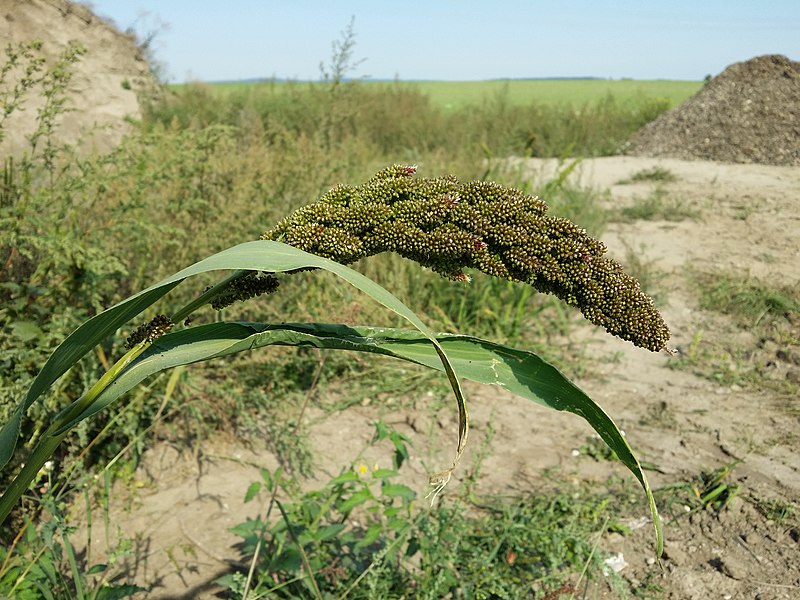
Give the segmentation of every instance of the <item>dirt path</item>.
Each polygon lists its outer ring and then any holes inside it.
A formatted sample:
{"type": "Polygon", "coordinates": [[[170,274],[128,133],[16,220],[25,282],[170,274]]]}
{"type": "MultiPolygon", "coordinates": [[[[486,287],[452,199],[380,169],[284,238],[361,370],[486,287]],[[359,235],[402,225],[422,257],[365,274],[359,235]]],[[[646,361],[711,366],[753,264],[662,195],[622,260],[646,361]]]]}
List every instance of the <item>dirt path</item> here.
{"type": "MultiPolygon", "coordinates": [[[[795,521],[769,520],[758,502],[776,501],[797,510],[800,497],[800,458],[796,452],[800,422],[797,400],[737,385],[724,385],[669,367],[671,357],[642,351],[586,326],[580,331],[592,356],[616,358],[598,362],[595,375],[578,382],[621,426],[640,458],[659,467],[649,475],[654,487],[691,479],[701,472],[741,460],[727,481],[740,485],[740,494],[719,515],[701,511],[667,526],[664,570],[653,564],[652,530],[643,526],[627,536],[607,535],[601,546],[608,552],[622,552],[628,566],[620,574],[633,582],[651,581],[665,590],[656,598],[800,598],[800,534],[795,521]]],[[[699,217],[673,221],[656,220],[612,224],[604,237],[611,254],[624,262],[631,247],[658,273],[657,287],[667,298],[662,312],[675,333],[671,344],[685,354],[700,342],[712,344],[726,334],[730,322],[698,309],[697,293],[686,277],[686,269],[733,271],[796,286],[800,280],[800,169],[624,157],[585,160],[572,176],[585,185],[610,190],[609,206],[626,206],[660,188],[664,195],[699,213],[699,217]],[[636,172],[660,166],[677,176],[674,182],[618,183],[636,172]]],[[[276,467],[274,456],[216,441],[190,460],[165,445],[151,450],[139,476],[145,485],[128,506],[116,506],[112,518],[139,545],[140,559],[130,570],[143,585],[157,585],[149,598],[204,598],[220,590],[209,583],[238,560],[228,528],[257,513],[260,506],[241,503],[246,487],[259,476],[255,466],[276,467]]],[[[590,460],[576,451],[591,438],[592,430],[577,417],[552,412],[493,388],[469,386],[472,435],[459,477],[466,473],[490,428],[495,431],[490,453],[484,460],[479,481],[480,493],[523,492],[540,486],[543,469],[556,467],[565,476],[602,483],[610,476],[630,477],[618,462],[590,460]]],[[[383,418],[411,436],[416,452],[404,473],[405,482],[424,493],[427,467],[432,471],[448,463],[456,428],[453,411],[441,410],[436,417],[383,414],[383,418]]],[[[334,474],[356,456],[371,435],[376,408],[364,405],[333,414],[312,427],[321,475],[334,474]]],[[[756,353],[756,360],[770,360],[777,377],[797,377],[800,364],[792,363],[786,352],[770,357],[756,353]]],[[[543,177],[558,167],[554,162],[530,160],[524,168],[543,177]]],[[[388,463],[388,456],[368,456],[367,461],[388,463]]],[[[741,343],[759,345],[743,331],[741,343]]]]}

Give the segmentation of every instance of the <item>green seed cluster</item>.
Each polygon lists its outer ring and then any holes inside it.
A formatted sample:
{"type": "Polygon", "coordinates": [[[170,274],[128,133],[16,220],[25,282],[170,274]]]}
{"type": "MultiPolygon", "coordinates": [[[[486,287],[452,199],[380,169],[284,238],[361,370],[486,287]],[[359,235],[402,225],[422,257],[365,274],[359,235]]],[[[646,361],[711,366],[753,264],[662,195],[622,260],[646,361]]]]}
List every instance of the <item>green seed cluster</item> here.
{"type": "Polygon", "coordinates": [[[166,333],[172,328],[173,324],[170,318],[164,314],[159,314],[147,323],[141,325],[130,335],[126,341],[125,347],[130,350],[138,344],[145,341],[152,342],[166,333]]]}
{"type": "Polygon", "coordinates": [[[414,178],[416,167],[395,165],[383,170],[361,186],[338,185],[326,193],[315,203],[302,207],[262,235],[262,239],[276,240],[345,264],[383,252],[392,251],[426,266],[452,280],[469,281],[464,268],[474,268],[492,276],[529,284],[539,291],[553,294],[581,310],[584,316],[610,333],[654,352],[665,348],[671,333],[650,298],[642,292],[637,281],[625,273],[617,263],[604,257],[606,247],[568,220],[548,215],[546,202],[520,191],[489,182],[477,181],[462,183],[452,176],[436,178],[414,178]]]}
{"type": "Polygon", "coordinates": [[[232,304],[237,301],[244,301],[265,294],[270,294],[276,291],[279,286],[279,281],[271,275],[257,272],[251,272],[231,282],[220,295],[216,296],[211,302],[211,306],[216,310],[220,310],[232,304]]]}

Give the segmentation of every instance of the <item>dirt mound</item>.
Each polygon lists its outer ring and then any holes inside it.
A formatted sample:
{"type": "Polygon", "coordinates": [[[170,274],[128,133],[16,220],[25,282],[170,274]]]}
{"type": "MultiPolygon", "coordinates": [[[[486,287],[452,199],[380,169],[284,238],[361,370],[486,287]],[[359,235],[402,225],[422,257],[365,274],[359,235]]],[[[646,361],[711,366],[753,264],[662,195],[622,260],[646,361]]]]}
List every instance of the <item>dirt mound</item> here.
{"type": "Polygon", "coordinates": [[[727,67],[722,73],[708,82],[703,89],[681,105],[666,113],[634,134],[625,153],[638,156],[671,157],[689,160],[699,159],[738,163],[754,163],[791,166],[800,164],[800,63],[781,55],[765,55],[727,67]]]}
{"type": "MultiPolygon", "coordinates": [[[[120,32],[109,22],[96,16],[85,6],[65,0],[0,0],[0,38],[6,47],[37,40],[42,42],[41,54],[50,68],[70,43],[78,43],[88,51],[73,68],[74,75],[68,86],[66,107],[70,110],[59,117],[55,141],[102,151],[113,147],[130,127],[125,121],[126,117],[141,118],[140,97],[155,89],[157,83],[133,36],[120,32]]],[[[0,155],[17,154],[28,150],[28,139],[35,129],[37,113],[45,103],[38,85],[24,96],[21,108],[14,111],[4,124],[5,138],[0,145],[0,155]]],[[[9,73],[3,87],[7,90],[13,89],[25,74],[23,68],[9,73]]],[[[6,63],[5,56],[0,59],[0,64],[6,63]]]]}

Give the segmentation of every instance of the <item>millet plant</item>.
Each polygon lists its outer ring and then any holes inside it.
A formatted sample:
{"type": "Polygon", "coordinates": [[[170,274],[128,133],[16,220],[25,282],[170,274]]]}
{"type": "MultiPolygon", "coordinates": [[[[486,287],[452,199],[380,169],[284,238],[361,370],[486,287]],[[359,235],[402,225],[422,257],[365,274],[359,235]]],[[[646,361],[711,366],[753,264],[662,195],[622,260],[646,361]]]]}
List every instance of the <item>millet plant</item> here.
{"type": "Polygon", "coordinates": [[[22,415],[69,369],[100,342],[153,305],[184,280],[208,271],[229,270],[229,274],[168,316],[160,315],[137,328],[129,339],[126,353],[85,393],[56,415],[0,500],[0,522],[5,519],[53,452],[76,424],[102,410],[146,378],[162,370],[271,345],[302,346],[379,353],[445,371],[458,406],[459,432],[454,463],[431,477],[433,500],[449,481],[467,442],[468,414],[459,379],[464,378],[499,386],[549,407],[579,414],[592,426],[642,484],[653,515],[659,554],[662,544],[660,523],[646,477],[620,430],[598,405],[552,366],[533,353],[465,335],[434,334],[397,297],[346,265],[381,252],[395,252],[456,282],[469,283],[471,269],[547,292],[580,309],[588,320],[616,336],[650,351],[668,350],[669,329],[640,285],[605,255],[606,247],[568,220],[547,215],[547,204],[537,198],[494,183],[479,181],[462,183],[453,177],[417,178],[414,166],[394,165],[384,169],[360,186],[337,185],[316,202],[294,212],[255,240],[226,249],[193,265],[89,319],[62,342],[48,360],[0,434],[0,465],[7,465],[15,450],[22,415]],[[220,322],[191,326],[187,317],[207,305],[217,309],[278,290],[281,278],[317,268],[331,271],[411,323],[415,330],[317,323],[220,322]]]}

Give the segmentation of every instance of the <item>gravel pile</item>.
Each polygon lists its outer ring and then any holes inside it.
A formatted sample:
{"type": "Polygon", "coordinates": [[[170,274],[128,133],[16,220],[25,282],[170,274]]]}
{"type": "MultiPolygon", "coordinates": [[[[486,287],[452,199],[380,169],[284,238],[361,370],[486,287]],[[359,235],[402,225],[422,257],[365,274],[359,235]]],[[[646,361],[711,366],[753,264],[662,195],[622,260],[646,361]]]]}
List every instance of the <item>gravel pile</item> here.
{"type": "Polygon", "coordinates": [[[635,133],[625,149],[625,153],[637,156],[668,157],[683,159],[701,159],[737,163],[751,163],[800,166],[800,63],[781,55],[765,55],[727,67],[721,74],[711,80],[696,94],[680,106],[664,114],[635,133]]]}

